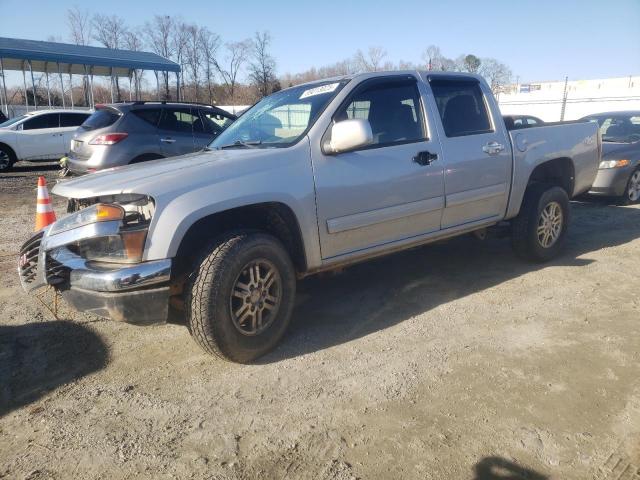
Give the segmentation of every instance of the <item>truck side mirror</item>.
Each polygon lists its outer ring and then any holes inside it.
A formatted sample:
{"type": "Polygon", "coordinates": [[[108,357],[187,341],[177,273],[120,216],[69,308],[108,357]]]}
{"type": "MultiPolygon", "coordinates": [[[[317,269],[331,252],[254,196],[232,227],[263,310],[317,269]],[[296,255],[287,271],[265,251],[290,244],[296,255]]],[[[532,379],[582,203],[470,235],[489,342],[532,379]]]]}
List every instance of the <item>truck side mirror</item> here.
{"type": "Polygon", "coordinates": [[[369,145],[373,142],[373,136],[371,126],[367,119],[347,119],[333,124],[331,131],[331,139],[329,143],[329,148],[330,152],[335,154],[352,150],[369,145]]]}

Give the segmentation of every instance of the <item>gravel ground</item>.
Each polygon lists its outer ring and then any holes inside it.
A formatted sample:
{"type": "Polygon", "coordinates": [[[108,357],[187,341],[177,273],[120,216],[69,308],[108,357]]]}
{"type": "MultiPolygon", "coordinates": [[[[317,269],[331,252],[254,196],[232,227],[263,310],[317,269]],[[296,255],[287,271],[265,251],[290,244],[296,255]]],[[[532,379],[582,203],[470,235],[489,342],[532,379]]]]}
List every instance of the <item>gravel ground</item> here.
{"type": "MultiPolygon", "coordinates": [[[[640,479],[640,281],[640,207],[616,207],[603,202],[573,202],[573,222],[566,254],[544,266],[523,263],[513,256],[507,239],[478,240],[468,237],[413,250],[351,268],[342,274],[303,280],[292,325],[279,348],[253,365],[243,366],[218,361],[200,352],[184,326],[136,327],[73,313],[62,304],[58,320],[22,291],[15,272],[16,250],[32,231],[37,175],[44,174],[52,186],[56,173],[53,167],[23,163],[0,180],[0,478],[148,479],[193,478],[226,479],[278,478],[327,479],[640,479]]],[[[64,212],[64,204],[55,200],[56,212],[64,212]]]]}

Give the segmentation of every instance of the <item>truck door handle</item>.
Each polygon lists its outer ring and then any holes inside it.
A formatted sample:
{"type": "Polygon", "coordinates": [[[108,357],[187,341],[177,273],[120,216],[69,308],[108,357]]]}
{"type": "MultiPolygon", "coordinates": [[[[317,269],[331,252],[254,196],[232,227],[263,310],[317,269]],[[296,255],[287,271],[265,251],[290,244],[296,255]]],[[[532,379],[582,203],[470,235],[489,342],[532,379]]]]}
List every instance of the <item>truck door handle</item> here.
{"type": "Polygon", "coordinates": [[[176,140],[172,138],[166,137],[168,138],[161,138],[160,141],[164,143],[167,143],[172,144],[170,143],[175,143],[176,140]]]}
{"type": "Polygon", "coordinates": [[[490,155],[495,155],[501,152],[505,149],[505,146],[497,142],[493,141],[492,141],[483,146],[482,149],[484,152],[490,155]]]}
{"type": "Polygon", "coordinates": [[[434,153],[430,153],[429,151],[421,151],[416,154],[413,158],[414,162],[422,166],[432,165],[431,164],[438,159],[438,155],[434,153]]]}

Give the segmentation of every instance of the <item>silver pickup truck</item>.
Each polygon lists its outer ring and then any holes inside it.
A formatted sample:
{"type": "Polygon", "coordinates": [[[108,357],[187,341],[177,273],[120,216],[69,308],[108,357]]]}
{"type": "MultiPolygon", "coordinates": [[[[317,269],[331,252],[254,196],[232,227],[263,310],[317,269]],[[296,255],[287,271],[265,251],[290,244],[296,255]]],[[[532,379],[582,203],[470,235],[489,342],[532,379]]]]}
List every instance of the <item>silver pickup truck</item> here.
{"type": "Polygon", "coordinates": [[[50,284],[76,309],[136,324],[160,323],[181,314],[195,340],[208,352],[233,361],[248,362],[273,348],[286,330],[293,310],[297,279],[419,245],[500,225],[508,225],[516,254],[536,262],[556,257],[565,242],[570,213],[569,199],[589,189],[598,170],[601,145],[596,123],[568,123],[508,131],[489,88],[481,76],[413,71],[360,74],[295,86],[266,97],[245,113],[202,152],[171,159],[112,169],[56,184],[53,194],[67,197],[70,214],[41,231],[25,243],[20,252],[19,274],[26,291],[50,284]]]}

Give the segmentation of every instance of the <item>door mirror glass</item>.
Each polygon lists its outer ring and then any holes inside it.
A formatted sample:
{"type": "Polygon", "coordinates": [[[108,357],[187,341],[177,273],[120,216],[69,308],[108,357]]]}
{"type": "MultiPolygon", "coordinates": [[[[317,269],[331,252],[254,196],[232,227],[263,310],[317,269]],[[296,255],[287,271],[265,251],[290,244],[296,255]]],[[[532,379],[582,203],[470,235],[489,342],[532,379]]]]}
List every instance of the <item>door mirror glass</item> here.
{"type": "Polygon", "coordinates": [[[373,143],[373,136],[371,126],[368,120],[362,119],[348,119],[336,123],[332,126],[329,147],[331,153],[339,153],[348,151],[367,146],[373,143]]]}

